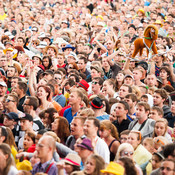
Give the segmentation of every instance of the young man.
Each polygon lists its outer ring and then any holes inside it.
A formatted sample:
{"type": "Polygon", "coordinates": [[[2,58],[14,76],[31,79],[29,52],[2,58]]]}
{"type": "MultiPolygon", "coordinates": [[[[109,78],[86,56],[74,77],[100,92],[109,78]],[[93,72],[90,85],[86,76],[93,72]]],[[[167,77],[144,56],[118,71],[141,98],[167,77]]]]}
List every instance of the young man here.
{"type": "Polygon", "coordinates": [[[127,117],[128,112],[129,110],[129,106],[127,102],[123,101],[119,101],[116,106],[115,110],[116,112],[117,120],[112,123],[116,126],[116,127],[118,131],[119,134],[123,131],[128,129],[129,123],[130,125],[130,121],[127,117]]]}
{"type": "Polygon", "coordinates": [[[87,58],[83,57],[80,57],[78,63],[78,65],[79,71],[86,75],[86,78],[89,74],[90,76],[90,72],[87,70],[86,65],[87,67],[87,58]]]}
{"type": "Polygon", "coordinates": [[[129,93],[132,93],[132,88],[128,85],[124,84],[120,87],[119,92],[119,96],[120,100],[124,100],[125,96],[129,93]]]}
{"type": "Polygon", "coordinates": [[[150,111],[150,107],[148,103],[143,102],[139,102],[138,104],[137,102],[136,109],[136,119],[131,122],[128,128],[129,130],[133,130],[140,131],[142,135],[143,138],[147,137],[151,137],[153,133],[154,129],[155,121],[151,119],[148,119],[148,116],[150,111]]]}
{"type": "Polygon", "coordinates": [[[162,108],[161,108],[157,106],[153,106],[150,111],[149,115],[149,119],[150,118],[156,121],[157,120],[161,118],[163,118],[163,113],[164,115],[162,108]]]}

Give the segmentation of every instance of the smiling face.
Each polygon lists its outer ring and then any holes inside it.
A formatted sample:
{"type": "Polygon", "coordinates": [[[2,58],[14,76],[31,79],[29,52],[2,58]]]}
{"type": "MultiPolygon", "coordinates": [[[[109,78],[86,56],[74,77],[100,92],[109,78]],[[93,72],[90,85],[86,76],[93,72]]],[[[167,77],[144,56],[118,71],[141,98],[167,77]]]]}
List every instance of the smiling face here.
{"type": "Polygon", "coordinates": [[[46,99],[48,95],[48,94],[43,87],[39,87],[37,91],[37,97],[40,99],[45,98],[46,99]]]}
{"type": "Polygon", "coordinates": [[[164,136],[166,131],[166,127],[164,122],[157,122],[155,125],[155,132],[156,136],[164,136]]]}

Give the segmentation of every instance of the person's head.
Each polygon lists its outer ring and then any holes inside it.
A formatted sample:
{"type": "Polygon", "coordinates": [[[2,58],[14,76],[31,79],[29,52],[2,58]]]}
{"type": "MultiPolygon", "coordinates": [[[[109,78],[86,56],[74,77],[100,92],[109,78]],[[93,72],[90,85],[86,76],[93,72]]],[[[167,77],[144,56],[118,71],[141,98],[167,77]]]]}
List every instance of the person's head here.
{"type": "Polygon", "coordinates": [[[39,100],[39,101],[43,99],[46,100],[48,100],[51,92],[51,90],[48,86],[44,85],[40,85],[37,89],[37,96],[39,100]]]}
{"type": "Polygon", "coordinates": [[[159,89],[155,90],[155,91],[153,95],[153,100],[154,106],[157,106],[162,107],[162,106],[164,102],[167,98],[168,97],[167,92],[163,89],[159,89]]]}
{"type": "Polygon", "coordinates": [[[52,131],[54,131],[60,139],[62,143],[64,143],[69,135],[70,135],[69,126],[69,124],[66,118],[62,117],[56,117],[53,123],[52,124],[52,131]]]}
{"type": "Polygon", "coordinates": [[[143,72],[142,74],[142,70],[136,67],[137,68],[134,68],[133,72],[134,80],[136,81],[141,80],[143,72]]]}
{"type": "Polygon", "coordinates": [[[85,164],[84,172],[87,174],[92,175],[92,174],[96,174],[101,175],[102,173],[101,174],[100,170],[105,168],[105,164],[104,160],[101,156],[94,154],[93,154],[89,156],[85,164]]]}
{"type": "Polygon", "coordinates": [[[112,40],[108,40],[105,44],[107,47],[108,52],[109,51],[114,49],[114,42],[112,40]]]}
{"type": "Polygon", "coordinates": [[[136,117],[138,120],[147,119],[150,111],[150,105],[147,103],[143,102],[139,102],[138,104],[137,102],[136,109],[136,117]]]}
{"type": "Polygon", "coordinates": [[[149,119],[150,118],[156,121],[157,120],[163,117],[164,113],[163,114],[163,109],[157,106],[153,106],[150,111],[149,115],[149,119]]]}
{"type": "Polygon", "coordinates": [[[146,78],[146,83],[148,87],[155,87],[157,83],[157,80],[155,74],[148,74],[146,78]]]}
{"type": "Polygon", "coordinates": [[[3,81],[4,82],[0,82],[0,97],[4,97],[7,90],[7,84],[3,81]]]}
{"type": "Polygon", "coordinates": [[[86,136],[91,138],[92,136],[97,135],[97,132],[100,127],[100,122],[97,118],[91,117],[90,117],[86,119],[84,125],[84,133],[86,136]]]}
{"type": "Polygon", "coordinates": [[[85,123],[86,118],[77,116],[75,117],[74,117],[70,125],[71,135],[72,135],[76,138],[82,135],[83,135],[84,132],[83,131],[84,121],[85,123]]]}
{"type": "Polygon", "coordinates": [[[91,77],[92,79],[96,77],[102,77],[103,73],[103,70],[99,67],[95,66],[91,66],[91,77]]]}
{"type": "Polygon", "coordinates": [[[18,96],[25,95],[27,91],[27,87],[28,88],[26,83],[22,81],[18,81],[18,83],[12,88],[12,92],[14,92],[18,94],[18,96]]]}
{"type": "Polygon", "coordinates": [[[100,122],[100,125],[99,134],[101,138],[108,138],[110,135],[116,139],[119,140],[118,132],[116,128],[111,122],[112,121],[106,120],[104,120],[100,122]]]}
{"type": "Polygon", "coordinates": [[[162,66],[159,70],[160,76],[162,79],[163,80],[167,80],[171,79],[171,74],[170,69],[166,66],[162,66]]]}
{"type": "Polygon", "coordinates": [[[163,175],[168,175],[166,174],[170,175],[174,175],[175,173],[175,164],[174,160],[170,159],[166,159],[162,161],[160,168],[160,174],[163,175]]]}
{"type": "Polygon", "coordinates": [[[116,112],[116,116],[119,117],[126,117],[126,116],[129,111],[129,106],[127,102],[123,101],[119,101],[116,105],[115,112],[116,112]]]}
{"type": "Polygon", "coordinates": [[[83,94],[80,89],[77,88],[72,90],[71,91],[69,99],[69,104],[72,105],[76,104],[80,104],[83,99],[83,94]]]}
{"type": "Polygon", "coordinates": [[[112,90],[115,90],[115,84],[113,80],[112,79],[108,79],[104,81],[103,84],[103,90],[107,92],[107,93],[112,90]]]}
{"type": "Polygon", "coordinates": [[[8,66],[7,72],[7,76],[8,78],[12,78],[13,76],[17,75],[17,71],[16,67],[12,66],[8,66]]]}
{"type": "Polygon", "coordinates": [[[1,156],[0,163],[0,170],[2,173],[3,174],[8,174],[11,166],[14,164],[13,161],[13,159],[11,155],[11,150],[10,146],[4,143],[3,143],[1,144],[0,145],[0,158],[1,156]]]}
{"type": "Polygon", "coordinates": [[[134,84],[134,77],[131,75],[125,75],[124,80],[124,84],[131,86],[134,84]]]}
{"type": "Polygon", "coordinates": [[[119,92],[119,97],[122,99],[126,98],[125,97],[128,93],[132,93],[132,88],[129,86],[125,84],[124,84],[120,87],[119,92]]]}
{"type": "Polygon", "coordinates": [[[157,120],[156,120],[154,128],[153,137],[161,136],[165,136],[165,135],[167,131],[168,123],[166,119],[162,118],[161,118],[157,120]]]}
{"type": "Polygon", "coordinates": [[[120,143],[122,144],[123,143],[127,143],[128,138],[130,131],[131,130],[125,130],[121,132],[120,135],[120,143]]]}
{"type": "Polygon", "coordinates": [[[134,150],[136,149],[141,142],[142,139],[142,135],[140,131],[136,131],[132,130],[133,131],[130,131],[128,138],[128,143],[129,143],[133,146],[134,150]]]}
{"type": "Polygon", "coordinates": [[[55,151],[56,145],[54,138],[50,136],[42,136],[39,140],[37,146],[36,145],[36,149],[38,156],[38,158],[40,158],[41,163],[44,163],[52,159],[54,151],[55,151]]]}
{"type": "Polygon", "coordinates": [[[128,104],[130,108],[132,108],[136,106],[137,102],[137,96],[135,94],[131,93],[130,93],[126,95],[124,99],[124,102],[125,100],[128,104]]]}
{"type": "Polygon", "coordinates": [[[164,156],[162,155],[162,151],[160,152],[154,152],[153,154],[151,164],[152,162],[152,169],[154,170],[160,167],[162,160],[163,162],[164,156]]]}
{"type": "Polygon", "coordinates": [[[132,159],[133,159],[134,149],[132,145],[128,143],[122,143],[118,148],[117,153],[115,159],[116,162],[119,158],[124,157],[128,157],[132,159]]]}
{"type": "Polygon", "coordinates": [[[175,157],[175,144],[174,143],[170,143],[170,144],[165,145],[163,150],[163,154],[165,158],[173,159],[174,161],[175,157]]]}
{"type": "Polygon", "coordinates": [[[101,88],[103,84],[103,79],[100,77],[95,77],[94,79],[93,77],[92,84],[92,91],[94,92],[101,89],[101,88]]]}
{"type": "Polygon", "coordinates": [[[78,116],[85,118],[92,117],[96,116],[95,115],[94,111],[90,108],[86,108],[86,107],[80,111],[79,112],[78,116]]]}
{"type": "Polygon", "coordinates": [[[87,60],[87,58],[85,57],[80,57],[78,61],[78,66],[79,70],[83,71],[84,72],[86,68],[87,60]]]}
{"type": "Polygon", "coordinates": [[[155,152],[158,151],[159,151],[163,150],[164,146],[168,144],[169,143],[168,139],[164,136],[156,136],[158,137],[154,137],[154,148],[155,152]]]}
{"type": "Polygon", "coordinates": [[[28,151],[29,148],[34,144],[35,144],[35,136],[36,136],[34,132],[28,131],[27,131],[24,137],[23,146],[24,146],[24,150],[27,151],[28,151]]]}
{"type": "Polygon", "coordinates": [[[42,64],[45,68],[46,69],[50,69],[51,65],[52,65],[52,61],[50,57],[51,56],[45,55],[42,60],[42,64]]]}
{"type": "Polygon", "coordinates": [[[5,109],[9,110],[13,108],[17,108],[18,102],[18,96],[15,94],[9,94],[6,99],[5,102],[4,107],[5,105],[5,109]]]}
{"type": "Polygon", "coordinates": [[[150,153],[153,153],[154,151],[154,143],[153,138],[146,137],[143,141],[142,144],[150,153]]]}
{"type": "Polygon", "coordinates": [[[1,126],[0,127],[0,144],[6,141],[7,139],[7,133],[8,135],[6,128],[7,127],[1,126]]]}
{"type": "Polygon", "coordinates": [[[24,116],[20,118],[20,123],[21,129],[22,131],[26,131],[32,128],[33,126],[33,117],[29,114],[24,114],[24,116]]]}
{"type": "Polygon", "coordinates": [[[25,113],[29,113],[34,110],[35,111],[39,105],[39,100],[34,96],[27,96],[23,104],[23,109],[25,113]]]}
{"type": "Polygon", "coordinates": [[[3,125],[7,127],[12,128],[16,125],[19,119],[17,114],[13,112],[9,112],[11,113],[4,114],[4,116],[3,125]]]}
{"type": "Polygon", "coordinates": [[[18,83],[18,81],[22,81],[23,80],[19,77],[14,76],[13,78],[12,76],[11,83],[11,87],[13,87],[17,85],[18,83]]]}

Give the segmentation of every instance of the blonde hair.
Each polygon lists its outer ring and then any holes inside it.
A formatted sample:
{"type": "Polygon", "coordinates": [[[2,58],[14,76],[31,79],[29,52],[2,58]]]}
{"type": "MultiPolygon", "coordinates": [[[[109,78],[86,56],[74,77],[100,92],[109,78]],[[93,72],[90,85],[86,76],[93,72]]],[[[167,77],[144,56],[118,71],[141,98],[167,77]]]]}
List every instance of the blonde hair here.
{"type": "Polygon", "coordinates": [[[53,138],[55,141],[60,143],[60,138],[56,136],[58,135],[52,131],[48,131],[43,134],[46,135],[53,137],[53,138]]]}

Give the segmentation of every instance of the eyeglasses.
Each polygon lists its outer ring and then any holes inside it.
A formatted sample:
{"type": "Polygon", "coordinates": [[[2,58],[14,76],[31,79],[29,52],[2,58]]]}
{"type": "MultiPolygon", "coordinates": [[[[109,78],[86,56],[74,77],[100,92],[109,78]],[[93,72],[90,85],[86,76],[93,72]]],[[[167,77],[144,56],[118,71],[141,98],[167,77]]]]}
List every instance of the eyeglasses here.
{"type": "Polygon", "coordinates": [[[173,171],[175,170],[168,167],[160,167],[160,169],[162,172],[165,168],[167,171],[173,171]]]}
{"type": "Polygon", "coordinates": [[[134,154],[133,153],[132,151],[128,152],[126,151],[121,154],[127,156],[130,155],[130,156],[134,154]]]}
{"type": "Polygon", "coordinates": [[[7,103],[12,102],[16,102],[13,100],[7,99],[5,100],[7,103]]]}
{"type": "Polygon", "coordinates": [[[92,81],[92,85],[93,83],[94,85],[98,84],[98,82],[92,81]]]}
{"type": "Polygon", "coordinates": [[[31,106],[31,104],[27,104],[25,103],[22,105],[26,105],[31,106]]]}
{"type": "Polygon", "coordinates": [[[125,63],[127,61],[125,60],[121,60],[120,63],[125,63]]]}

